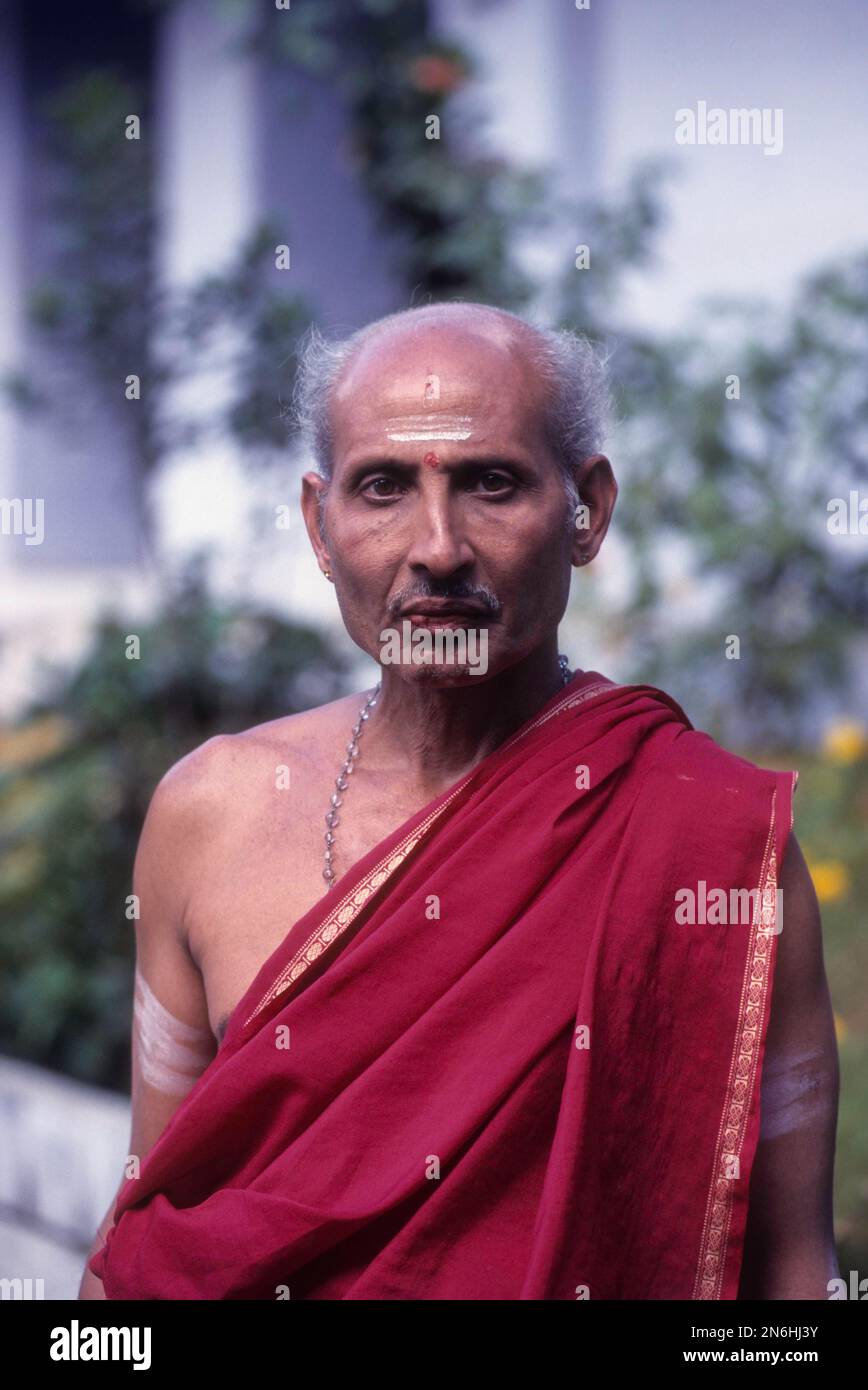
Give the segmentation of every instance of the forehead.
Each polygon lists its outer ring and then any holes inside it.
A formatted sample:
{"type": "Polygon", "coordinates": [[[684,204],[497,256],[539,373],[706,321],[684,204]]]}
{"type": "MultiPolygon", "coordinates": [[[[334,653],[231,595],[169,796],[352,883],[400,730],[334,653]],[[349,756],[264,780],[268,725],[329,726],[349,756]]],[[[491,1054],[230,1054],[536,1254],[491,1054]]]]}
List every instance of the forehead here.
{"type": "Polygon", "coordinates": [[[454,425],[456,438],[467,437],[480,442],[486,438],[535,439],[541,429],[544,390],[527,342],[497,324],[483,327],[443,325],[419,327],[378,335],[362,346],[342,374],[333,397],[331,422],[336,456],[399,432],[404,421],[421,437],[426,421],[449,432],[454,425]]]}

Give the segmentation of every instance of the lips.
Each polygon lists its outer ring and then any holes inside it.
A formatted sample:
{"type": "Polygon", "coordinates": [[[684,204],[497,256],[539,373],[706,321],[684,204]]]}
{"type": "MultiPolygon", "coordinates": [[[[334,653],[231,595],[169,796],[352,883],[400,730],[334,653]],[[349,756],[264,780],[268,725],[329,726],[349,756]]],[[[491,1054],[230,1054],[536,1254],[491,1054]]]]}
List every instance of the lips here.
{"type": "Polygon", "coordinates": [[[485,614],[485,610],[464,605],[449,607],[426,602],[403,609],[401,616],[414,626],[424,628],[447,627],[468,627],[476,625],[485,614]]]}
{"type": "Polygon", "coordinates": [[[419,600],[404,607],[401,611],[401,616],[411,618],[457,618],[476,617],[484,615],[486,610],[474,605],[463,604],[457,601],[441,600],[419,600]]]}
{"type": "Polygon", "coordinates": [[[413,627],[428,628],[444,627],[457,628],[467,628],[475,626],[468,614],[421,614],[411,613],[405,616],[404,621],[408,623],[413,627]]]}

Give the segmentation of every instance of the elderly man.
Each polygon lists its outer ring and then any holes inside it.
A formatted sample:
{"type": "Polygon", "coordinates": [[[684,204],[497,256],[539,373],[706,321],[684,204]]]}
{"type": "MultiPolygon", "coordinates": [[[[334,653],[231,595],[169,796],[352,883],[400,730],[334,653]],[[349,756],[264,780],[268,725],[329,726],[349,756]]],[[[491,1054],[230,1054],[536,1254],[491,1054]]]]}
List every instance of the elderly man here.
{"type": "Polygon", "coordinates": [[[206,743],[165,775],[152,800],[136,861],[137,943],[132,1152],[128,1171],[83,1280],[82,1297],[218,1299],[824,1299],[836,1268],[830,1217],[838,1067],[815,895],[791,827],[795,773],[765,771],[719,748],[661,691],[569,669],[556,644],[573,568],[591,562],[606,536],[618,488],[600,446],[607,397],[602,364],[589,345],[478,304],[447,304],[390,315],[335,346],[313,338],[300,376],[300,408],[320,469],[302,480],[308,534],[352,639],[382,667],[373,690],[206,743]]]}

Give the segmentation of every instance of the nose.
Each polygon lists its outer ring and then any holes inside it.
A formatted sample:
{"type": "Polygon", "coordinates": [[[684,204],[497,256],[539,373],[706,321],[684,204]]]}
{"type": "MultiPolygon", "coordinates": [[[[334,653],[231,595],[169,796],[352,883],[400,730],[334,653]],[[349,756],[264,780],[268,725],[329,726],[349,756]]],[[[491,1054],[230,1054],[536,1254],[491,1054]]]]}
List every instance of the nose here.
{"type": "Polygon", "coordinates": [[[424,490],[414,511],[412,539],[406,559],[411,568],[427,570],[432,576],[444,578],[473,565],[475,554],[467,537],[460,507],[454,505],[446,487],[432,487],[424,490]]]}

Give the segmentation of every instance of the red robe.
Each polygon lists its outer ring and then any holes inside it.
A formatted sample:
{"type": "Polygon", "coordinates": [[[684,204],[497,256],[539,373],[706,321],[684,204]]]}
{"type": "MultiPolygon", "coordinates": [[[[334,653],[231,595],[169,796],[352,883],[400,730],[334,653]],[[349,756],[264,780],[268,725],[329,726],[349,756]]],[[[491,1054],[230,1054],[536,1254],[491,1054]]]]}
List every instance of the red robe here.
{"type": "Polygon", "coordinates": [[[760,1079],[776,949],[775,888],[789,832],[797,773],[764,771],[694,730],[677,703],[651,686],[617,686],[595,672],[579,673],[507,742],[365,856],[290,930],[235,1009],[220,1049],[118,1200],[115,1223],[90,1265],[112,1299],[733,1299],[737,1296],[751,1170],[759,1129],[760,1079]],[[753,889],[755,911],[736,922],[684,921],[684,889],[701,894],[753,889]]]}

